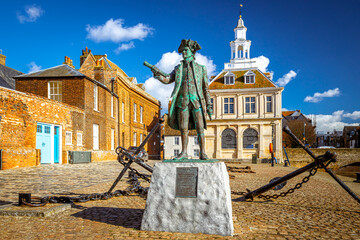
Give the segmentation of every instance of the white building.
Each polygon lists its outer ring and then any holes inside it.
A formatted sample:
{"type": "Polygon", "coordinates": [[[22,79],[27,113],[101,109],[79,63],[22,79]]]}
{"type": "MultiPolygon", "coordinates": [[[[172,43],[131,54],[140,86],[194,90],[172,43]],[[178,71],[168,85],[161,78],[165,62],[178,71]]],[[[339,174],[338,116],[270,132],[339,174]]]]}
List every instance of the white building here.
{"type": "Polygon", "coordinates": [[[276,86],[272,79],[272,74],[263,72],[259,69],[256,61],[250,58],[250,51],[251,41],[246,39],[246,28],[243,20],[240,15],[235,31],[235,40],[230,42],[231,54],[230,63],[225,63],[224,68],[209,84],[209,89],[213,104],[214,114],[211,121],[206,122],[208,127],[205,132],[206,140],[206,152],[210,158],[219,159],[235,159],[250,160],[254,154],[261,159],[270,158],[269,145],[273,141],[275,154],[278,160],[282,158],[282,128],[281,124],[282,114],[281,110],[282,104],[281,94],[284,88],[276,86]]]}

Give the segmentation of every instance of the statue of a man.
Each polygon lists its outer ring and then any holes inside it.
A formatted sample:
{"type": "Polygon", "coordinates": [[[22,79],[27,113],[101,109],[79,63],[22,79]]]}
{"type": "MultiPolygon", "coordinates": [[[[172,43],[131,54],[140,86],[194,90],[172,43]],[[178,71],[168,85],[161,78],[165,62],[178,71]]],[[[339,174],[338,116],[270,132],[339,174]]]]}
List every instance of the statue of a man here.
{"type": "Polygon", "coordinates": [[[175,82],[175,86],[172,95],[172,100],[169,112],[168,122],[169,126],[181,132],[182,148],[182,152],[174,159],[184,159],[188,157],[187,150],[189,129],[190,130],[196,129],[200,148],[200,154],[199,159],[204,160],[209,159],[205,153],[205,142],[204,129],[206,129],[206,114],[212,115],[212,108],[211,99],[208,90],[208,80],[206,67],[195,62],[195,55],[196,51],[202,49],[196,41],[184,39],[178,49],[178,52],[182,54],[183,58],[180,64],[176,66],[172,72],[168,77],[158,74],[154,70],[154,77],[164,83],[167,84],[175,82]]]}

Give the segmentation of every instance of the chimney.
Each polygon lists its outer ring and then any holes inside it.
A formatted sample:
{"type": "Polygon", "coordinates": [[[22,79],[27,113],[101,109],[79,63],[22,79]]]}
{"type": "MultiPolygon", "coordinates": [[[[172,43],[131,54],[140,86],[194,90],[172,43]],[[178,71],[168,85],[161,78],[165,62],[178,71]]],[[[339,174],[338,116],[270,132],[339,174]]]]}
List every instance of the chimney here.
{"type": "Polygon", "coordinates": [[[91,53],[91,50],[88,49],[88,47],[86,47],[85,50],[82,50],[82,55],[80,57],[80,67],[81,67],[87,57],[88,57],[89,53],[91,53]]]}
{"type": "Polygon", "coordinates": [[[6,63],[6,56],[2,54],[2,50],[0,50],[0,65],[4,65],[5,67],[6,63]]]}
{"type": "Polygon", "coordinates": [[[105,84],[105,75],[104,66],[104,62],[101,58],[101,60],[96,60],[96,67],[94,67],[94,78],[99,82],[105,84]]]}
{"type": "Polygon", "coordinates": [[[71,59],[69,57],[65,56],[65,59],[63,64],[65,64],[73,68],[75,68],[73,64],[71,59]]]}

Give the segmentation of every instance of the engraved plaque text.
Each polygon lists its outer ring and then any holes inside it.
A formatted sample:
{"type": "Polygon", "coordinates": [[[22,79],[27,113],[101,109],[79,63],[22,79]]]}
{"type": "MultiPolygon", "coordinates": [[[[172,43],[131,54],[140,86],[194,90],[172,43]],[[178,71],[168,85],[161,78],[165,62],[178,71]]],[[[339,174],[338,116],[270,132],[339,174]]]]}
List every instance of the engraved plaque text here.
{"type": "Polygon", "coordinates": [[[176,188],[175,197],[186,198],[196,198],[197,196],[197,186],[198,172],[198,168],[196,167],[177,167],[176,170],[176,188]]]}

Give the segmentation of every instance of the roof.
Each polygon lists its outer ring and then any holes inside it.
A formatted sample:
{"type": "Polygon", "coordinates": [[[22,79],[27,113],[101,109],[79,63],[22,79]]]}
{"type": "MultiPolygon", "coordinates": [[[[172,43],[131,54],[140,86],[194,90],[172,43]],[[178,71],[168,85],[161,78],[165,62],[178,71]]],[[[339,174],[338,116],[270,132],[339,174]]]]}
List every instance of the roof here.
{"type": "MultiPolygon", "coordinates": [[[[164,135],[167,136],[179,136],[181,135],[179,130],[176,130],[172,128],[169,126],[167,120],[168,122],[168,114],[164,114],[164,118],[163,116],[164,122],[164,135]]],[[[196,136],[197,134],[196,130],[193,130],[189,131],[189,136],[196,136]]]]}
{"type": "Polygon", "coordinates": [[[15,80],[13,77],[17,76],[22,74],[22,72],[16,70],[6,66],[0,64],[0,86],[12,89],[15,89],[15,80]]]}
{"type": "Polygon", "coordinates": [[[282,111],[282,115],[285,117],[290,116],[296,111],[282,111]]]}
{"type": "Polygon", "coordinates": [[[65,64],[64,64],[62,65],[61,65],[31,73],[27,74],[24,74],[16,77],[16,79],[19,78],[28,78],[47,77],[85,77],[85,75],[76,70],[69,66],[65,64]]]}
{"type": "Polygon", "coordinates": [[[226,85],[224,82],[224,77],[229,71],[227,71],[223,70],[220,74],[211,81],[209,85],[209,89],[239,89],[258,88],[277,87],[270,79],[259,70],[257,69],[252,69],[251,71],[256,74],[255,75],[255,83],[253,84],[245,84],[244,79],[244,75],[250,70],[230,70],[230,72],[234,74],[235,76],[235,84],[230,85],[226,85]]]}

